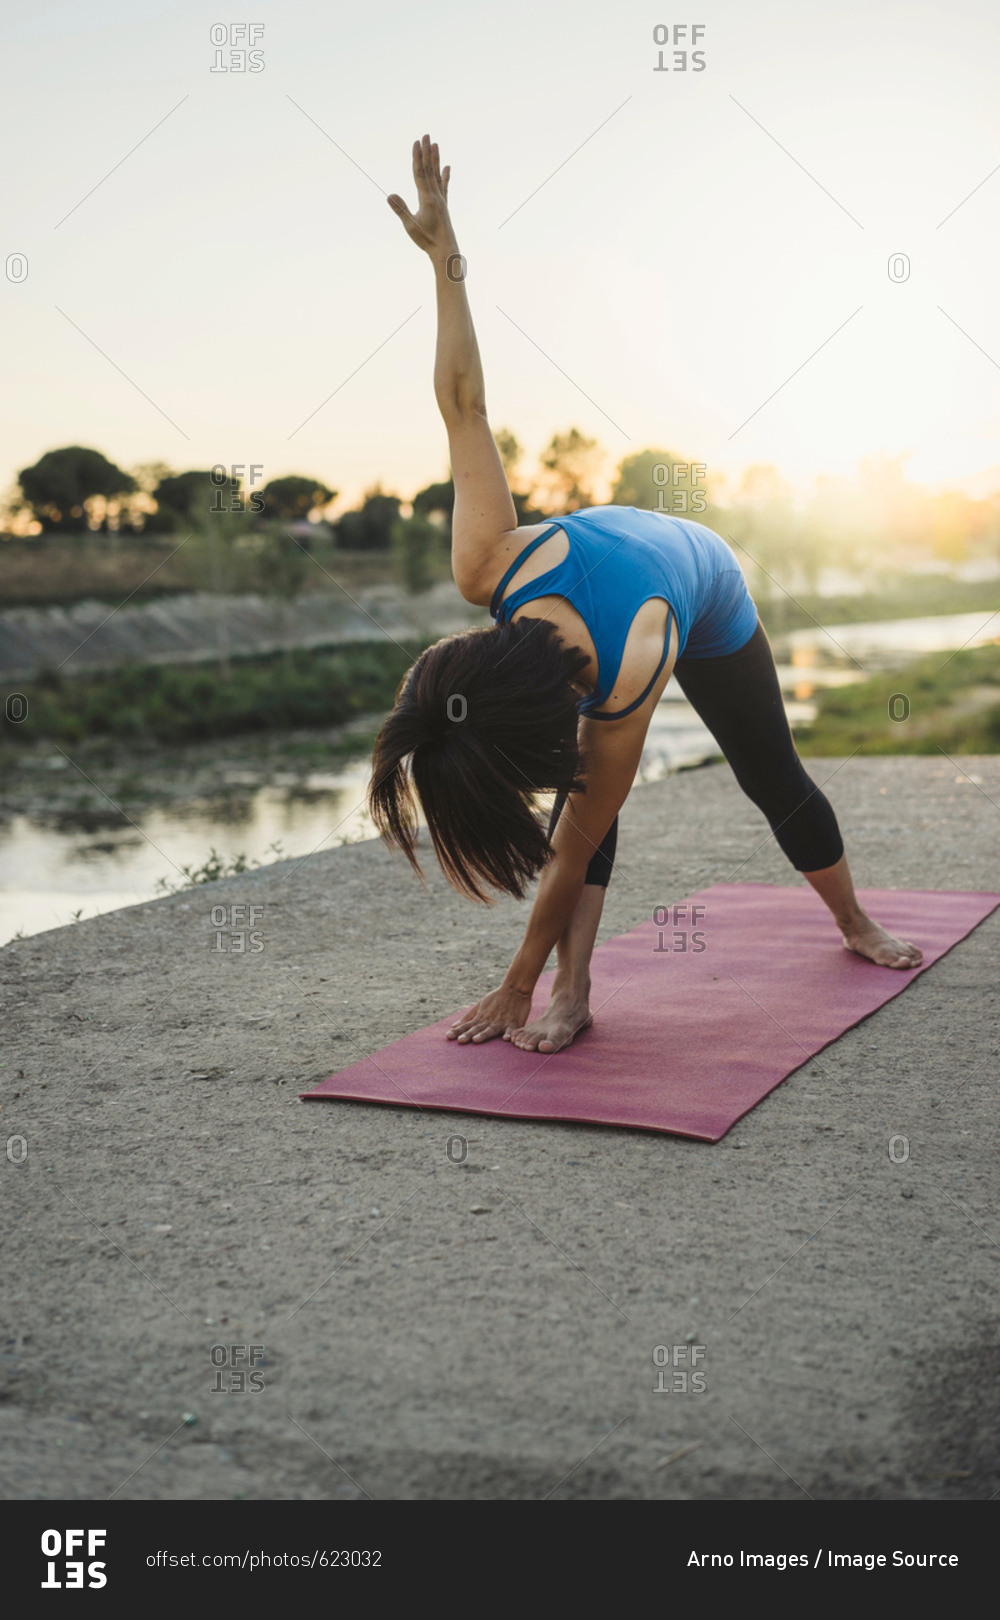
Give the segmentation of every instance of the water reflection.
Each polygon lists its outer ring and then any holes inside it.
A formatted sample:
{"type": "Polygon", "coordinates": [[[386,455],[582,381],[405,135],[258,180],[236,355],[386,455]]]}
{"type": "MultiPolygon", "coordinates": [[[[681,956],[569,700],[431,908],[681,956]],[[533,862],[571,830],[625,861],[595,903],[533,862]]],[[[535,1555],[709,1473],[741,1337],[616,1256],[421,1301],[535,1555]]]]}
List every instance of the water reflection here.
{"type": "Polygon", "coordinates": [[[1000,642],[1000,612],[986,611],[818,627],[791,632],[775,640],[775,652],[790,653],[794,665],[800,655],[820,667],[852,663],[863,672],[872,673],[906,662],[925,653],[1000,642]]]}
{"type": "Polygon", "coordinates": [[[297,856],[373,835],[363,804],[369,774],[367,757],[346,764],[342,773],[318,773],[289,785],[246,786],[239,797],[150,809],[134,817],[135,827],[113,812],[99,816],[63,811],[51,817],[14,816],[0,834],[0,944],[22,930],[26,935],[70,923],[79,911],[86,917],[153,898],[164,892],[161,883],[183,885],[183,867],[201,868],[213,847],[228,862],[241,855],[251,864],[274,860],[277,845],[282,855],[297,856]],[[106,824],[95,838],[96,819],[106,824]]]}

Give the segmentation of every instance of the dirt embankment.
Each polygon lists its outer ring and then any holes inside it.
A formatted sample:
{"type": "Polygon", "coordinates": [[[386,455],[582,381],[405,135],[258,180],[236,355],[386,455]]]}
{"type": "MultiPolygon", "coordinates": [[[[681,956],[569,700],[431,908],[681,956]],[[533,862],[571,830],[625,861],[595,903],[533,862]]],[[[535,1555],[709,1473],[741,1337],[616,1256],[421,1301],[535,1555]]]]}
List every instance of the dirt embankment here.
{"type": "Polygon", "coordinates": [[[482,621],[483,614],[465,602],[452,582],[446,581],[419,595],[410,595],[390,584],[309,593],[289,599],[273,596],[190,593],[115,608],[99,600],[86,600],[67,606],[9,608],[0,614],[0,681],[28,680],[42,669],[60,669],[63,674],[114,667],[132,661],[173,664],[227,657],[245,657],[286,648],[329,646],[350,642],[443,635],[482,621]]]}

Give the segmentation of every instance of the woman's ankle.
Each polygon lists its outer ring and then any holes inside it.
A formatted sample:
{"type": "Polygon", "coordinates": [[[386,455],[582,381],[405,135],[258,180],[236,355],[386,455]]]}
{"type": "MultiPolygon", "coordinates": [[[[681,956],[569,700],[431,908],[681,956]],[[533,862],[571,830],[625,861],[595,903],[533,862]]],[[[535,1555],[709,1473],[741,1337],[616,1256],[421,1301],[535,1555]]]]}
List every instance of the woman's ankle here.
{"type": "Polygon", "coordinates": [[[591,985],[590,973],[575,972],[563,974],[557,971],[552,987],[551,995],[553,999],[557,996],[568,1001],[588,1003],[591,985]]]}

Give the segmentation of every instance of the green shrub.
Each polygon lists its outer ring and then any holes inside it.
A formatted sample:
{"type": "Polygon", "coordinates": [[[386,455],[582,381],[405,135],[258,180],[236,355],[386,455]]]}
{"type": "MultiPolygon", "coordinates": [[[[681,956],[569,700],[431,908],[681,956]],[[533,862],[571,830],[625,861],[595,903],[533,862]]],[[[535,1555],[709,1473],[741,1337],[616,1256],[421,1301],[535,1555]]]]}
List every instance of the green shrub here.
{"type": "Polygon", "coordinates": [[[387,710],[392,705],[401,677],[423,648],[419,642],[404,647],[386,640],[334,649],[295,649],[257,658],[189,665],[128,665],[112,671],[70,676],[48,671],[33,682],[19,684],[28,702],[27,718],[18,723],[3,718],[1,735],[11,744],[28,743],[40,736],[73,743],[88,735],[142,737],[171,742],[279,728],[337,725],[361,714],[387,710]]]}

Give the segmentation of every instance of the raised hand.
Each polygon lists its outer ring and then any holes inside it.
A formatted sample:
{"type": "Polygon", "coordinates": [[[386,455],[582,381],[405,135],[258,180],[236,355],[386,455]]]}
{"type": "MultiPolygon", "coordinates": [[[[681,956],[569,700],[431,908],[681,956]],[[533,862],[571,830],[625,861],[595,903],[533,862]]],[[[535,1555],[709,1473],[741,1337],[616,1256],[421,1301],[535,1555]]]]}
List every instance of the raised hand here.
{"type": "Polygon", "coordinates": [[[426,134],[413,144],[413,172],[418,198],[418,212],[413,215],[399,194],[389,194],[387,202],[401,220],[408,234],[419,248],[431,255],[456,251],[457,245],[447,206],[447,195],[450,176],[450,165],[441,170],[438,146],[426,134]]]}

